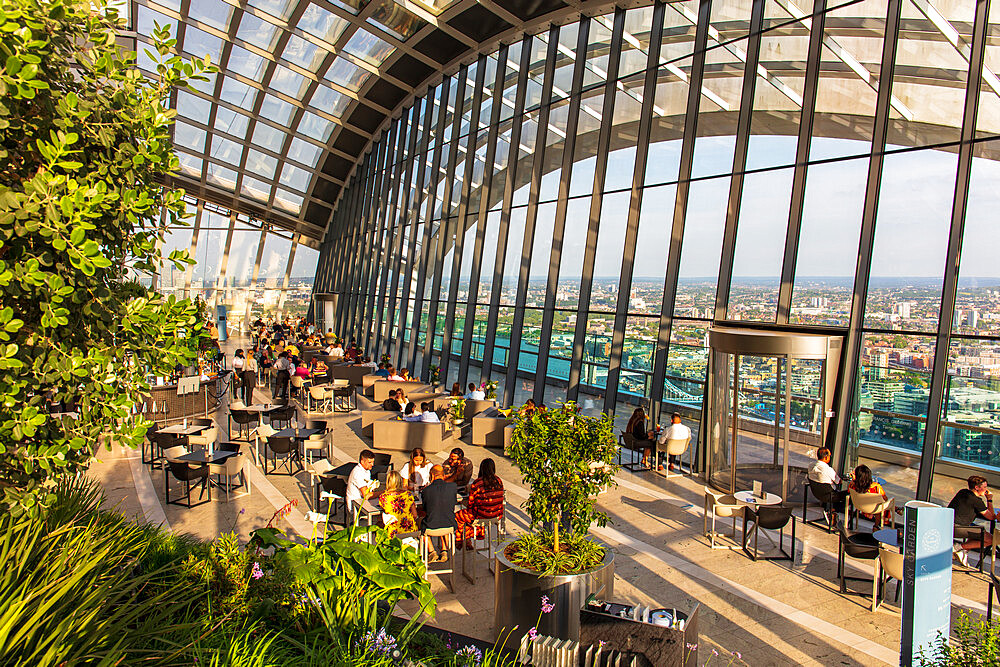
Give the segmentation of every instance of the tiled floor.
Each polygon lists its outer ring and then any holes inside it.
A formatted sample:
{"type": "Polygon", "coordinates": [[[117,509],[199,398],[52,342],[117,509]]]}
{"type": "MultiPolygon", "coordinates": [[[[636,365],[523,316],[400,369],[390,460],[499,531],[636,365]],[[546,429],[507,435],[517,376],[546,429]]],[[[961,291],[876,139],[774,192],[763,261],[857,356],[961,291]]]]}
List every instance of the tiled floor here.
{"type": "MultiPolygon", "coordinates": [[[[798,525],[795,563],[753,562],[738,550],[711,550],[702,532],[703,484],[686,476],[667,480],[653,472],[621,473],[618,486],[601,495],[601,507],[612,519],[608,526],[592,531],[616,549],[615,599],[684,608],[699,603],[702,663],[715,648],[727,661],[734,650],[750,665],[878,664],[898,662],[900,614],[891,600],[872,614],[869,597],[840,595],[836,579],[837,539],[814,527],[798,525]]],[[[141,464],[136,451],[116,449],[102,454],[90,473],[102,482],[112,503],[119,503],[126,512],[205,538],[234,529],[244,539],[252,529],[265,525],[279,507],[292,500],[299,504],[289,516],[276,522],[281,528],[309,537],[313,526],[304,519],[312,498],[307,473],[295,476],[263,475],[257,467],[250,470],[252,493],[227,503],[214,494],[212,502],[193,509],[163,504],[163,472],[141,464]]],[[[431,578],[440,606],[434,625],[490,640],[493,633],[493,581],[481,562],[475,586],[458,575],[454,595],[437,576],[431,578]]],[[[527,495],[516,468],[498,452],[457,442],[477,466],[485,457],[493,457],[508,491],[509,529],[516,533],[526,529],[526,518],[519,506],[527,495]]],[[[360,435],[360,412],[326,416],[333,433],[333,464],[352,460],[371,443],[360,435]]],[[[984,576],[956,569],[953,582],[954,606],[983,611],[987,585],[984,576]]],[[[853,574],[870,573],[872,569],[863,567],[853,574]]],[[[394,454],[399,466],[403,455],[394,454]]]]}

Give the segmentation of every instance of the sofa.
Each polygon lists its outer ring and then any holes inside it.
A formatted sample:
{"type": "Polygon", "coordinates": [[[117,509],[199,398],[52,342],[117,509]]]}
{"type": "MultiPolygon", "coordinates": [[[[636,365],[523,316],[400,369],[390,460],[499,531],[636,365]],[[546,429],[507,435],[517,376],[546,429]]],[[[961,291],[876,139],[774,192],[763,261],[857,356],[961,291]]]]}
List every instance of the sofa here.
{"type": "Polygon", "coordinates": [[[496,407],[491,407],[479,413],[472,417],[472,438],[471,442],[473,445],[506,449],[506,445],[509,440],[509,432],[506,428],[514,422],[501,414],[496,407]]]}
{"type": "Polygon", "coordinates": [[[392,413],[384,413],[391,416],[387,418],[379,418],[372,420],[373,440],[373,447],[378,450],[409,452],[416,447],[422,447],[428,456],[441,451],[451,446],[451,430],[446,423],[433,423],[401,420],[392,413]]]}
{"type": "Polygon", "coordinates": [[[330,371],[333,379],[347,379],[352,386],[362,385],[365,377],[372,374],[375,369],[368,366],[345,364],[330,365],[330,371]]]}
{"type": "Polygon", "coordinates": [[[372,397],[376,402],[380,403],[388,398],[389,391],[394,389],[403,388],[404,392],[409,396],[413,395],[413,397],[420,396],[429,395],[433,396],[437,395],[432,386],[418,381],[393,381],[382,379],[375,381],[372,385],[372,397]]]}

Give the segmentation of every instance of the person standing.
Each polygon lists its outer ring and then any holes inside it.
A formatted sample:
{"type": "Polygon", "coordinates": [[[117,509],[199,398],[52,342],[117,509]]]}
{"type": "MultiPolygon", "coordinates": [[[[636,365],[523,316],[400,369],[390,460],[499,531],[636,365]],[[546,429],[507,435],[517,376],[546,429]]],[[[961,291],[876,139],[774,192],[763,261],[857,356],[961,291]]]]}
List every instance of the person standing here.
{"type": "Polygon", "coordinates": [[[287,351],[282,351],[275,362],[274,367],[276,371],[276,383],[275,398],[287,398],[290,379],[291,375],[292,365],[287,351]]]}
{"type": "Polygon", "coordinates": [[[251,405],[253,401],[253,392],[257,382],[258,366],[255,356],[252,352],[245,358],[241,381],[241,388],[244,404],[251,405]]]}

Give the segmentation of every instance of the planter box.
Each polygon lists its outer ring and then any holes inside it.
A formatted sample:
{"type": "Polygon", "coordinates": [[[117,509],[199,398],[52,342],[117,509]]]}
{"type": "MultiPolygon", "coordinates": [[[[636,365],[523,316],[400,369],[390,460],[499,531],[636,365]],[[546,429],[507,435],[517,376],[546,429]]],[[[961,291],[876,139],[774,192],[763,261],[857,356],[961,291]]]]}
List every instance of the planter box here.
{"type": "Polygon", "coordinates": [[[496,552],[495,583],[495,636],[498,643],[507,638],[506,645],[516,647],[524,635],[538,623],[537,630],[539,634],[576,641],[580,640],[580,613],[591,594],[604,599],[612,599],[614,592],[614,554],[610,547],[599,540],[590,538],[605,548],[604,560],[598,567],[581,573],[565,575],[541,576],[535,572],[512,564],[504,555],[506,547],[515,540],[505,541],[496,552]],[[540,616],[541,596],[547,596],[555,606],[552,612],[540,616]],[[509,638],[506,633],[516,626],[509,638]]]}

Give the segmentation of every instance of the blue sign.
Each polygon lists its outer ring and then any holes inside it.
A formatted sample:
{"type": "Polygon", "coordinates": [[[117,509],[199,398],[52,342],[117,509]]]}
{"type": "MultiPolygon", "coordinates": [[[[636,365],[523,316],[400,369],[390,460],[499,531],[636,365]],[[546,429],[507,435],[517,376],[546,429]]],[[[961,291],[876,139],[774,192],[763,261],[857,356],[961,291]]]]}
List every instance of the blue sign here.
{"type": "Polygon", "coordinates": [[[918,664],[921,650],[930,655],[933,645],[941,636],[948,637],[950,633],[952,586],[952,549],[954,529],[954,511],[929,502],[911,501],[905,505],[904,568],[900,665],[906,667],[918,664]]]}
{"type": "Polygon", "coordinates": [[[224,305],[217,305],[217,324],[219,339],[220,343],[227,340],[227,307],[224,305]]]}

